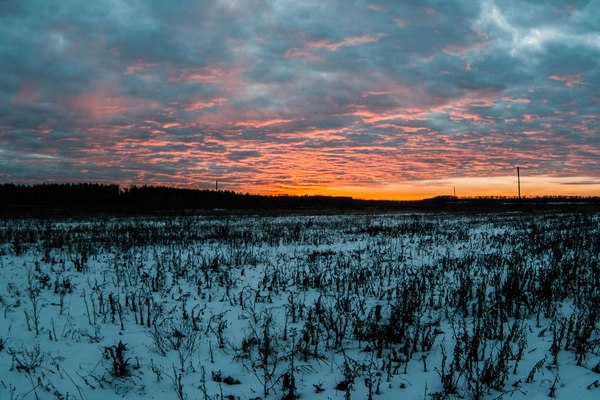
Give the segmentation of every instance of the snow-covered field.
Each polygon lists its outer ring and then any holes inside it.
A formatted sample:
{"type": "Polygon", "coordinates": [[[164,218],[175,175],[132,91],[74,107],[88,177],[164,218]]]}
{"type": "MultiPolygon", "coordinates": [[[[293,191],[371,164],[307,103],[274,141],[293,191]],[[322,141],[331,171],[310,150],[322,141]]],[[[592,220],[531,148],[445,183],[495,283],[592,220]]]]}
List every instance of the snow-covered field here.
{"type": "Polygon", "coordinates": [[[530,215],[508,214],[490,215],[411,214],[298,216],[217,216],[67,220],[0,220],[0,399],[143,399],[434,399],[455,398],[600,399],[600,215],[530,215]]]}

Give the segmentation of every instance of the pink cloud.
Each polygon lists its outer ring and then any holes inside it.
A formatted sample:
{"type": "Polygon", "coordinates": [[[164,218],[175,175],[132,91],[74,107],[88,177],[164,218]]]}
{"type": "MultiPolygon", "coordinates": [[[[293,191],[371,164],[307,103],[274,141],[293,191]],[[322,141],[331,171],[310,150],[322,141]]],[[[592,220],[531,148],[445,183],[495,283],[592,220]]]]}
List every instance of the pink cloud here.
{"type": "Polygon", "coordinates": [[[395,129],[404,132],[409,133],[413,133],[430,130],[426,128],[418,126],[416,127],[402,125],[396,124],[384,123],[380,123],[382,124],[378,124],[374,125],[375,127],[383,129],[395,129]]]}
{"type": "Polygon", "coordinates": [[[225,98],[217,98],[215,99],[206,101],[204,100],[199,100],[190,102],[185,108],[188,111],[196,111],[204,109],[211,108],[215,107],[227,101],[226,100],[225,98]]]}
{"type": "Polygon", "coordinates": [[[410,121],[421,120],[425,120],[428,110],[416,108],[404,109],[403,112],[377,112],[364,109],[360,109],[350,114],[361,118],[363,122],[370,124],[378,123],[384,121],[396,120],[398,119],[410,121]]]}
{"type": "Polygon", "coordinates": [[[554,75],[550,76],[550,79],[564,83],[565,87],[572,88],[576,85],[582,85],[586,83],[584,82],[579,74],[575,75],[554,75]]]}
{"type": "Polygon", "coordinates": [[[326,49],[332,51],[337,51],[340,47],[352,46],[369,43],[373,43],[378,41],[386,35],[382,33],[376,33],[378,34],[360,36],[347,38],[337,42],[331,42],[327,39],[323,39],[314,41],[310,41],[306,43],[306,46],[310,48],[319,48],[326,49]]]}
{"type": "Polygon", "coordinates": [[[523,117],[523,122],[527,123],[531,123],[533,121],[534,117],[533,115],[529,114],[524,114],[523,117]]]}
{"type": "Polygon", "coordinates": [[[294,48],[290,48],[284,53],[284,57],[287,59],[298,58],[302,58],[313,61],[320,61],[323,59],[322,58],[315,55],[309,50],[303,49],[294,48]]]}
{"type": "Polygon", "coordinates": [[[168,82],[192,82],[194,81],[208,83],[212,83],[217,81],[222,78],[226,75],[226,71],[221,68],[214,66],[208,67],[188,68],[181,69],[176,71],[168,78],[168,82]]]}
{"type": "Polygon", "coordinates": [[[144,71],[153,67],[154,67],[154,64],[141,61],[139,61],[135,63],[126,67],[126,69],[125,73],[128,75],[135,74],[144,71]]]}
{"type": "Polygon", "coordinates": [[[142,99],[124,95],[115,94],[117,88],[109,87],[105,87],[92,91],[72,96],[62,96],[59,101],[69,112],[74,117],[96,121],[107,119],[127,112],[131,114],[155,109],[159,107],[159,102],[152,100],[142,99]]]}
{"type": "Polygon", "coordinates": [[[329,140],[340,140],[345,138],[345,134],[348,130],[347,128],[337,129],[325,129],[309,128],[301,131],[285,132],[278,132],[276,135],[277,138],[288,139],[294,139],[298,142],[304,142],[315,139],[322,140],[324,139],[329,140]]]}
{"type": "Polygon", "coordinates": [[[516,103],[526,104],[530,104],[532,100],[524,98],[518,98],[504,97],[500,100],[507,102],[516,103]]]}
{"type": "Polygon", "coordinates": [[[282,124],[290,122],[292,122],[292,120],[280,119],[273,119],[269,120],[251,120],[234,122],[236,126],[247,127],[260,128],[268,126],[282,124]]]}
{"type": "MultiPolygon", "coordinates": [[[[491,42],[487,34],[483,32],[477,32],[477,40],[475,43],[463,45],[464,44],[449,44],[442,50],[444,54],[460,57],[464,56],[467,53],[476,52],[480,51],[489,45],[491,42]]],[[[470,64],[467,64],[467,70],[471,70],[470,64]]]]}
{"type": "Polygon", "coordinates": [[[112,96],[104,90],[86,93],[69,98],[63,102],[72,114],[82,116],[89,117],[95,120],[111,117],[117,115],[122,112],[127,110],[129,101],[126,97],[118,96],[112,96]]]}
{"type": "Polygon", "coordinates": [[[475,125],[479,125],[490,124],[494,123],[494,120],[483,117],[476,113],[459,110],[452,110],[447,113],[450,115],[450,120],[457,122],[463,120],[469,120],[475,125]]]}

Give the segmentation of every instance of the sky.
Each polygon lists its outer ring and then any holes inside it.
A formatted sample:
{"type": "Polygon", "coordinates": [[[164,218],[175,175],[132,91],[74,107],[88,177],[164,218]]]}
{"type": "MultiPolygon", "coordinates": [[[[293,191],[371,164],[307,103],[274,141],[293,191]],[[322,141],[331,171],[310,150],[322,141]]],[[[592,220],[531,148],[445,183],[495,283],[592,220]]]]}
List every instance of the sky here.
{"type": "Polygon", "coordinates": [[[600,195],[600,1],[475,0],[439,1],[283,0],[0,0],[0,183],[83,182],[116,183],[124,186],[149,184],[193,188],[215,188],[254,193],[348,195],[360,198],[420,198],[441,195],[517,195],[516,166],[521,168],[522,195],[600,195]]]}

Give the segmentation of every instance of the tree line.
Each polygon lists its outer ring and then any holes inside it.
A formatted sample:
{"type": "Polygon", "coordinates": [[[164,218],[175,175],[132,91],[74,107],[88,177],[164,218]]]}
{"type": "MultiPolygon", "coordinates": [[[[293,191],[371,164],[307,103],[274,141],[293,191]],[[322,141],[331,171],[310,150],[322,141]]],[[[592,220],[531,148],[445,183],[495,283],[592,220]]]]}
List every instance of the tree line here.
{"type": "Polygon", "coordinates": [[[349,197],[309,196],[273,196],[246,194],[225,190],[187,189],[159,186],[134,186],[122,188],[115,184],[77,183],[22,185],[9,183],[0,185],[0,205],[11,207],[76,207],[121,208],[126,207],[148,209],[221,209],[299,207],[305,207],[352,206],[356,201],[349,197]]]}
{"type": "Polygon", "coordinates": [[[337,211],[341,210],[422,211],[485,211],[553,209],[559,210],[574,209],[585,211],[600,211],[600,197],[574,197],[554,196],[523,198],[519,199],[508,197],[483,197],[461,198],[450,196],[442,196],[416,201],[362,200],[349,197],[245,194],[226,190],[188,189],[159,186],[139,186],[121,187],[115,184],[82,183],[44,184],[26,185],[8,183],[0,185],[0,207],[9,215],[16,209],[81,209],[118,210],[139,212],[169,210],[287,210],[323,210],[337,211]]]}

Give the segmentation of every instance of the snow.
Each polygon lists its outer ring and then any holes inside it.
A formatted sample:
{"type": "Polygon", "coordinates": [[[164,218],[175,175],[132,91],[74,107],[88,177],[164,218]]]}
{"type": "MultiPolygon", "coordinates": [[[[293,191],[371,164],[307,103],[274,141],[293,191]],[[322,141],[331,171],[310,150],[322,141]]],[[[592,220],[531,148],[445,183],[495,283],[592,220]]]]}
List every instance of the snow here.
{"type": "Polygon", "coordinates": [[[504,343],[509,346],[506,379],[498,390],[485,386],[481,398],[547,399],[553,389],[557,398],[582,399],[600,398],[599,320],[592,311],[600,296],[592,280],[598,281],[600,222],[599,216],[510,214],[485,215],[417,214],[266,216],[192,216],[172,218],[129,218],[70,220],[2,220],[0,229],[0,399],[100,399],[124,397],[135,399],[186,398],[190,399],[261,398],[282,399],[290,391],[284,387],[284,375],[293,369],[297,396],[304,399],[368,399],[370,379],[373,399],[475,398],[474,389],[464,373],[455,375],[457,394],[443,393],[442,372],[448,372],[457,341],[475,337],[474,327],[498,313],[497,324],[488,328],[502,331],[502,336],[482,341],[482,357],[472,371],[483,371],[486,360],[496,361],[504,343]],[[387,326],[394,313],[410,308],[410,301],[419,303],[403,328],[394,331],[399,340],[384,343],[379,358],[374,332],[387,326]],[[596,317],[581,366],[569,334],[569,323],[581,331],[591,316],[596,317]],[[543,296],[541,280],[550,276],[548,271],[559,271],[551,289],[559,293],[547,308],[533,293],[543,296]],[[522,298],[515,291],[499,292],[510,276],[525,277],[522,298]],[[111,354],[117,353],[119,342],[125,345],[123,376],[116,376],[111,354]],[[355,378],[348,393],[334,389],[345,379],[344,370],[355,378]],[[550,349],[562,326],[564,339],[555,357],[550,349]],[[407,359],[403,353],[408,339],[415,341],[407,359]],[[503,306],[516,297],[513,315],[504,315],[511,307],[503,306]],[[513,327],[518,331],[513,341],[506,340],[513,327]],[[232,385],[222,382],[226,377],[240,382],[232,385]],[[569,273],[569,268],[578,268],[576,277],[569,273]],[[443,352],[448,356],[442,371],[443,352]],[[465,307],[459,306],[464,292],[465,307]]]}

